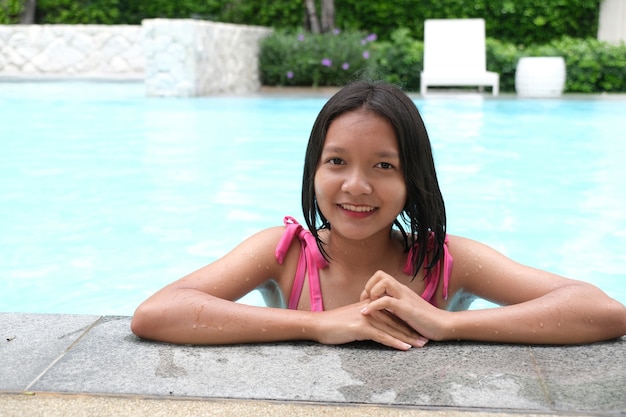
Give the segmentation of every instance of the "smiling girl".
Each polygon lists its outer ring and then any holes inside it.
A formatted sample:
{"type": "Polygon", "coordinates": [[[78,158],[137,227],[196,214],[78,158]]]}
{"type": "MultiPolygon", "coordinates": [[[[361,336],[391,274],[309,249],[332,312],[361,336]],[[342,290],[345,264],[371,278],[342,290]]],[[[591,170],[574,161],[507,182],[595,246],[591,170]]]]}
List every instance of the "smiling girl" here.
{"type": "Polygon", "coordinates": [[[223,344],[298,340],[312,340],[327,344],[339,344],[361,340],[372,340],[400,350],[423,346],[430,340],[472,340],[513,343],[550,344],[588,343],[626,335],[626,308],[594,286],[516,263],[488,246],[469,239],[447,234],[445,208],[437,179],[429,138],[418,110],[412,100],[397,87],[382,83],[362,81],[345,86],[326,103],[315,121],[306,152],[303,178],[302,201],[306,229],[291,217],[286,217],[282,226],[266,229],[247,239],[222,258],[166,286],[139,306],[130,325],[138,337],[175,343],[196,344],[223,344]],[[287,300],[287,306],[255,307],[234,302],[256,288],[272,288],[287,300]],[[497,303],[500,307],[478,310],[466,310],[476,296],[497,303]]]}

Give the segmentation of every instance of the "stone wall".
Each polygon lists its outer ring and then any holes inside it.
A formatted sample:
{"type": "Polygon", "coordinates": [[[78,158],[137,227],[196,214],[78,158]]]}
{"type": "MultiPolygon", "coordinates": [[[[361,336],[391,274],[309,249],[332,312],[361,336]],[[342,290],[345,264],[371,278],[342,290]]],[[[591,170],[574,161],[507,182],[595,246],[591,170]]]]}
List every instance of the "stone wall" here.
{"type": "Polygon", "coordinates": [[[143,21],[144,51],[146,60],[145,73],[146,91],[149,96],[194,96],[225,93],[243,93],[256,91],[261,87],[258,67],[259,41],[271,33],[271,29],[258,27],[192,20],[150,19],[143,21]]]}
{"type": "Polygon", "coordinates": [[[143,21],[141,26],[73,25],[0,25],[0,78],[21,78],[54,77],[59,78],[144,79],[148,96],[193,96],[228,93],[244,93],[257,91],[261,86],[258,68],[259,41],[272,32],[269,28],[257,27],[193,20],[148,19],[143,21]]]}
{"type": "Polygon", "coordinates": [[[71,25],[0,25],[0,76],[48,76],[59,77],[80,76],[97,78],[130,77],[143,78],[144,58],[141,41],[141,26],[71,25]]]}

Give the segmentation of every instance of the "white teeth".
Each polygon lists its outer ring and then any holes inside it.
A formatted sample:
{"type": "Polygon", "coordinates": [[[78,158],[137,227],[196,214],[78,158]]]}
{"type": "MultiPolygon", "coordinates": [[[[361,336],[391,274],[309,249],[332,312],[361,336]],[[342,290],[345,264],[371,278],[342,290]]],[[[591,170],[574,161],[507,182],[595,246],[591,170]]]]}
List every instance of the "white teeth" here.
{"type": "Polygon", "coordinates": [[[366,206],[357,206],[345,204],[342,204],[341,207],[346,210],[357,212],[369,212],[374,210],[375,208],[374,207],[366,206]]]}

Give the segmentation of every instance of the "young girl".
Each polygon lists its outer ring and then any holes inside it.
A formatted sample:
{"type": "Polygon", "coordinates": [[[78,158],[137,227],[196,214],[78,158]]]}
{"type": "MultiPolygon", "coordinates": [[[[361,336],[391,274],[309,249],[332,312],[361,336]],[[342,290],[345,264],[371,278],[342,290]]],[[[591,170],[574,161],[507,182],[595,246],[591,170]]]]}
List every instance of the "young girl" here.
{"type": "Polygon", "coordinates": [[[465,238],[446,234],[445,208],[436,175],[429,139],[419,112],[411,99],[394,85],[361,81],[348,85],[331,98],[319,113],[312,130],[306,152],[303,178],[302,203],[307,229],[288,216],[282,226],[266,229],[247,239],[224,257],[163,288],[139,306],[132,320],[132,332],[143,338],[183,344],[223,344],[299,340],[312,340],[327,344],[340,344],[360,340],[372,340],[400,350],[423,346],[430,340],[470,340],[519,343],[552,344],[587,343],[626,335],[626,308],[589,283],[576,281],[516,263],[487,246],[465,238]],[[273,287],[289,301],[286,309],[282,306],[256,307],[233,302],[252,290],[273,287]],[[466,310],[475,296],[502,305],[493,309],[466,310]]]}

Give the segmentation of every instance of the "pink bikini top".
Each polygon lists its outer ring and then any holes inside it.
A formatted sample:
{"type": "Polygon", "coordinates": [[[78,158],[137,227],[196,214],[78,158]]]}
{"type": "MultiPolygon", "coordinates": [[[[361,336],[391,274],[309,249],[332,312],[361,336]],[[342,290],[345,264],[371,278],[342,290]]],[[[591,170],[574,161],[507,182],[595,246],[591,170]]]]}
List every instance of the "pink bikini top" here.
{"type": "MultiPolygon", "coordinates": [[[[301,244],[301,248],[294,283],[289,298],[288,309],[297,309],[298,304],[307,272],[308,270],[311,311],[324,311],[319,274],[319,269],[327,267],[328,263],[320,251],[314,236],[292,217],[286,215],[284,222],[286,229],[277,246],[275,254],[278,262],[282,264],[293,239],[297,236],[301,244]]],[[[429,270],[425,277],[426,285],[421,297],[436,306],[436,301],[434,297],[440,278],[444,277],[443,290],[444,299],[448,298],[448,287],[452,268],[453,260],[448,250],[446,237],[444,247],[444,258],[429,270]]],[[[407,274],[413,274],[413,252],[416,246],[412,246],[409,251],[403,271],[407,274]]],[[[430,236],[429,247],[434,245],[433,235],[430,236]]]]}

